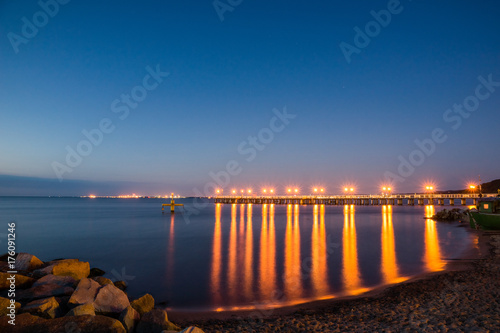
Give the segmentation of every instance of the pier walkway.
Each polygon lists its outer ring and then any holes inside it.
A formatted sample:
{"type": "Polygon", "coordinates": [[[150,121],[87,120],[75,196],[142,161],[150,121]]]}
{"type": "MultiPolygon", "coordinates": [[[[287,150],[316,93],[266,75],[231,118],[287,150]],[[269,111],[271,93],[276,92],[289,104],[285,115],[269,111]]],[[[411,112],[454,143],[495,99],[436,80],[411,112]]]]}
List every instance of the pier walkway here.
{"type": "MultiPolygon", "coordinates": [[[[330,196],[324,195],[311,195],[301,196],[297,195],[281,196],[215,196],[215,203],[232,204],[288,204],[311,205],[319,204],[330,205],[397,205],[401,206],[428,205],[443,205],[447,204],[451,206],[458,205],[466,206],[467,205],[476,205],[479,198],[477,194],[394,194],[392,195],[334,195],[330,196]]],[[[483,194],[483,197],[492,197],[497,196],[497,194],[483,194]]]]}

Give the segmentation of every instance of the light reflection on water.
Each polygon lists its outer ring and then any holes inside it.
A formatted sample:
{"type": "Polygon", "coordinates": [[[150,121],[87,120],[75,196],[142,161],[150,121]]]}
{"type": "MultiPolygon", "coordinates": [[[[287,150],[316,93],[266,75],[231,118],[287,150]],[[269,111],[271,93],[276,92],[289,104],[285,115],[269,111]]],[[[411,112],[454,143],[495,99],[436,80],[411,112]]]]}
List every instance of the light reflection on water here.
{"type": "MultiPolygon", "coordinates": [[[[163,300],[170,310],[207,310],[280,306],[313,300],[358,294],[380,285],[399,282],[426,271],[436,271],[444,268],[444,258],[453,258],[476,239],[464,228],[423,218],[435,214],[434,206],[401,207],[397,206],[329,206],[319,205],[305,206],[293,205],[209,204],[186,222],[184,213],[160,214],[162,200],[121,200],[69,198],[2,198],[0,202],[0,223],[16,220],[20,251],[34,253],[43,260],[58,258],[80,258],[108,272],[106,277],[116,279],[111,271],[122,272],[135,278],[129,282],[128,294],[134,298],[150,292],[160,304],[163,300]]],[[[178,200],[188,206],[193,202],[178,200]]]]}
{"type": "MultiPolygon", "coordinates": [[[[271,307],[296,304],[317,299],[333,298],[337,296],[356,295],[365,292],[378,285],[402,282],[410,277],[401,274],[397,256],[393,217],[393,207],[389,205],[381,206],[380,253],[380,281],[374,284],[366,281],[374,279],[365,279],[360,268],[361,263],[358,254],[359,244],[357,235],[356,218],[356,207],[352,205],[344,205],[343,212],[341,267],[329,267],[329,257],[339,254],[335,249],[341,247],[335,243],[328,244],[325,223],[325,205],[312,205],[312,222],[301,228],[299,205],[286,204],[286,224],[284,232],[283,249],[279,248],[276,241],[275,204],[265,204],[259,207],[261,211],[260,235],[252,232],[252,205],[231,204],[231,219],[227,252],[227,278],[224,282],[220,277],[223,272],[221,237],[221,214],[222,204],[216,204],[213,255],[211,270],[212,278],[211,292],[213,304],[218,311],[224,310],[247,309],[257,307],[271,307]],[[308,248],[301,248],[301,237],[307,233],[306,229],[310,229],[311,241],[308,248]],[[236,235],[238,206],[240,210],[240,238],[236,235]],[[335,276],[341,271],[341,281],[340,288],[335,288],[335,276]],[[244,225],[245,207],[247,211],[247,219],[246,230],[244,225]],[[253,237],[257,238],[257,249],[253,248],[253,237]],[[239,265],[236,258],[244,258],[239,265]],[[225,289],[227,298],[222,300],[225,289]],[[282,261],[279,252],[283,250],[282,261]],[[277,274],[282,271],[282,275],[277,274]]],[[[423,271],[438,271],[444,268],[436,225],[436,221],[425,219],[424,242],[422,261],[423,271]]],[[[425,206],[425,218],[434,215],[434,206],[425,206]]]]}

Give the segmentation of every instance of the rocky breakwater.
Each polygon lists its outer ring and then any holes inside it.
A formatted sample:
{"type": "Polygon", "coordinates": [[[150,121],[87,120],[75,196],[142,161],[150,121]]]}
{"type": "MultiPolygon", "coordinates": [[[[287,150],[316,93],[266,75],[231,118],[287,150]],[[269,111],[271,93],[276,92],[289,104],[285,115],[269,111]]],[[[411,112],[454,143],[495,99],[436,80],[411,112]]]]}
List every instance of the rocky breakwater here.
{"type": "Polygon", "coordinates": [[[469,222],[468,221],[469,219],[466,208],[465,210],[457,208],[454,208],[450,210],[444,209],[438,212],[429,219],[432,219],[438,221],[459,221],[457,220],[469,222]]]}
{"type": "Polygon", "coordinates": [[[166,310],[155,308],[155,300],[149,293],[133,301],[127,296],[123,280],[114,282],[102,276],[104,272],[98,269],[90,269],[89,263],[73,259],[65,259],[43,262],[33,255],[26,253],[19,253],[16,258],[16,274],[8,273],[7,255],[0,256],[0,332],[62,332],[66,333],[105,332],[128,332],[147,333],[176,332],[203,333],[201,329],[191,326],[183,330],[169,320],[166,310]]]}

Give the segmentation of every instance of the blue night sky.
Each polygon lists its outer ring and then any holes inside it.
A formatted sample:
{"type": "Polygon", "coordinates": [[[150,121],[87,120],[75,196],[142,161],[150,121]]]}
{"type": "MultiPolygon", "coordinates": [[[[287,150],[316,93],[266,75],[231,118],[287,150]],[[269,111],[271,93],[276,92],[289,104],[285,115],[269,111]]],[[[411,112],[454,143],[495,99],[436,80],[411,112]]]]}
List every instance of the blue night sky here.
{"type": "Polygon", "coordinates": [[[0,195],[70,195],[134,193],[152,195],[174,192],[189,195],[213,190],[211,172],[218,175],[224,190],[273,186],[280,192],[288,185],[298,186],[304,194],[314,185],[325,186],[328,193],[340,193],[344,184],[354,184],[358,193],[376,193],[387,177],[397,192],[419,192],[425,181],[433,181],[438,189],[460,189],[480,174],[483,182],[500,178],[499,125],[500,83],[500,4],[496,1],[389,1],[235,1],[219,0],[217,10],[212,1],[70,1],[55,8],[53,0],[43,0],[53,17],[47,15],[37,1],[1,1],[0,9],[0,195]],[[81,131],[95,133],[92,144],[81,131]],[[383,24],[377,23],[371,11],[379,12],[383,24]],[[420,149],[415,139],[428,144],[420,149]],[[228,162],[233,175],[226,175],[228,162]]]}

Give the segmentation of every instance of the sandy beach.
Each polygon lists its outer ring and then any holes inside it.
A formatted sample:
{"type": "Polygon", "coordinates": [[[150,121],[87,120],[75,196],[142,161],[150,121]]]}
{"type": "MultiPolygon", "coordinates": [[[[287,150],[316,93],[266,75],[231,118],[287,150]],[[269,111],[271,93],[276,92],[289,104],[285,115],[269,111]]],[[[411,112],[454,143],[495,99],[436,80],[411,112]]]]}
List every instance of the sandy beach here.
{"type": "Polygon", "coordinates": [[[363,295],[355,297],[314,302],[291,307],[264,311],[229,312],[197,314],[168,313],[171,320],[183,326],[186,324],[198,326],[206,332],[346,332],[373,331],[396,332],[458,332],[462,331],[487,332],[500,331],[500,233],[494,232],[478,231],[478,243],[461,255],[460,259],[449,260],[444,271],[417,276],[400,284],[377,288],[363,295]]]}

